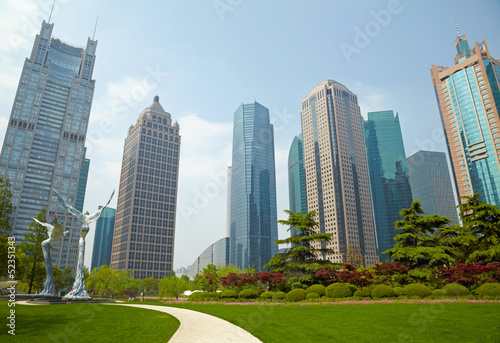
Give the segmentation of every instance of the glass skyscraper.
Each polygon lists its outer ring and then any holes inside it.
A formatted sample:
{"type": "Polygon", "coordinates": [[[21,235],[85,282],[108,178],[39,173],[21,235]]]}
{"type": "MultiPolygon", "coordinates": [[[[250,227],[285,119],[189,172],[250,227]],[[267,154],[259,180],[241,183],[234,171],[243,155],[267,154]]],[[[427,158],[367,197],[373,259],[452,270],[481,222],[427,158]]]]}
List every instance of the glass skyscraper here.
{"type": "Polygon", "coordinates": [[[243,269],[254,266],[257,272],[278,252],[278,247],[274,242],[278,239],[275,170],[273,125],[269,121],[269,110],[255,101],[251,104],[242,104],[235,112],[234,121],[232,156],[230,231],[230,264],[243,269]]]}
{"type": "Polygon", "coordinates": [[[302,134],[294,137],[290,149],[288,159],[288,170],[289,192],[289,201],[290,211],[296,213],[298,212],[307,213],[307,202],[306,185],[304,163],[303,145],[302,134]]]}
{"type": "Polygon", "coordinates": [[[387,261],[387,255],[382,253],[392,248],[394,244],[394,237],[396,233],[394,222],[402,219],[398,212],[405,208],[410,208],[412,201],[412,195],[409,180],[403,141],[400,126],[398,113],[395,117],[392,109],[388,111],[368,112],[368,120],[363,121],[366,148],[370,175],[372,196],[374,209],[379,255],[381,261],[387,261]]]}
{"type": "Polygon", "coordinates": [[[224,237],[211,245],[201,253],[189,268],[187,274],[189,276],[194,278],[194,277],[210,264],[223,267],[229,263],[229,253],[230,237],[224,237]]]}
{"type": "MultiPolygon", "coordinates": [[[[106,207],[99,218],[96,223],[92,257],[91,264],[91,270],[97,267],[98,268],[103,265],[110,265],[111,259],[111,252],[113,240],[113,234],[115,221],[116,209],[106,207]]],[[[102,208],[102,206],[98,206],[98,210],[102,208]]]]}
{"type": "Polygon", "coordinates": [[[88,38],[84,47],[73,46],[52,36],[53,24],[43,21],[40,33],[36,37],[30,57],[25,59],[0,158],[0,174],[8,176],[13,189],[11,222],[16,240],[20,241],[27,231],[27,227],[43,207],[47,210],[47,221],[51,222],[53,214],[57,212],[59,223],[63,224],[70,232],[69,238],[64,238],[52,243],[52,264],[62,269],[69,266],[76,270],[80,226],[72,215],[66,213],[51,190],[56,189],[70,205],[76,206],[77,191],[79,187],[87,128],[94,90],[95,82],[92,78],[97,42],[88,38]]]}
{"type": "Polygon", "coordinates": [[[477,192],[483,201],[500,207],[500,131],[500,119],[499,115],[500,101],[500,63],[491,56],[485,41],[481,43],[476,42],[472,50],[470,49],[466,35],[462,36],[458,33],[455,43],[457,52],[454,66],[448,67],[432,65],[431,74],[452,167],[454,182],[457,194],[461,196],[470,196],[477,192]]]}
{"type": "Polygon", "coordinates": [[[446,156],[444,152],[424,151],[419,151],[407,159],[408,170],[410,178],[410,182],[413,199],[421,202],[422,208],[428,215],[432,215],[436,214],[444,216],[453,221],[452,225],[458,223],[458,219],[451,181],[446,156]]]}
{"type": "Polygon", "coordinates": [[[83,209],[85,197],[87,181],[88,179],[88,175],[90,164],[90,159],[86,158],[86,148],[84,148],[83,157],[79,177],[77,193],[76,198],[75,205],[74,207],[78,210],[83,213],[83,209]]]}

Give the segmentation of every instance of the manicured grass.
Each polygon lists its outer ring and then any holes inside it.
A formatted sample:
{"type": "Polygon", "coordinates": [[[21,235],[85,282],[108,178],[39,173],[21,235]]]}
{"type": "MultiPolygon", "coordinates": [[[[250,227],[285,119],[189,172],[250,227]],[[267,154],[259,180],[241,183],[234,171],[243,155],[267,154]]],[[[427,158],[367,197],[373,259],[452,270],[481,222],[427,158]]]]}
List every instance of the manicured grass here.
{"type": "Polygon", "coordinates": [[[500,303],[471,304],[463,303],[429,304],[386,304],[364,305],[317,305],[303,306],[229,305],[217,304],[211,305],[187,303],[183,304],[168,305],[199,311],[219,317],[243,328],[266,343],[275,342],[389,342],[482,342],[500,342],[500,303]]]}
{"type": "Polygon", "coordinates": [[[32,343],[45,342],[91,342],[95,343],[106,342],[167,342],[178,328],[180,324],[177,319],[165,313],[144,309],[116,305],[94,304],[31,305],[15,305],[16,327],[15,336],[8,335],[6,331],[10,329],[6,326],[8,308],[6,302],[0,302],[0,306],[4,307],[5,311],[1,311],[3,319],[0,335],[0,342],[28,342],[32,343]]]}

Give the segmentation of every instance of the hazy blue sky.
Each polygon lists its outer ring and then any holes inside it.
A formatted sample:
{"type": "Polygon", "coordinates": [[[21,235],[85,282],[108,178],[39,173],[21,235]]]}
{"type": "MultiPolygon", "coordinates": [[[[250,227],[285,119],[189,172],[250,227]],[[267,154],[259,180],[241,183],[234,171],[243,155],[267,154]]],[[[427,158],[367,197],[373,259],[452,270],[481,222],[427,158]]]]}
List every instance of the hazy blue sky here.
{"type": "MultiPolygon", "coordinates": [[[[134,124],[139,113],[153,101],[154,95],[159,95],[161,104],[180,124],[182,139],[174,267],[188,266],[210,244],[223,237],[226,231],[226,168],[231,162],[232,124],[234,112],[239,105],[256,100],[269,109],[275,128],[275,144],[279,217],[283,218],[283,210],[288,208],[287,158],[289,146],[294,136],[300,132],[300,102],[316,84],[326,79],[336,80],[358,95],[362,114],[372,111],[391,109],[399,113],[407,157],[421,149],[446,151],[429,69],[432,64],[452,66],[455,53],[456,22],[471,44],[485,39],[492,55],[500,59],[500,1],[337,1],[315,0],[304,1],[219,0],[137,1],[57,0],[51,21],[54,25],[53,36],[81,47],[93,33],[97,14],[99,18],[95,37],[98,41],[94,78],[96,85],[87,140],[91,162],[85,209],[94,210],[107,199],[113,188],[118,190],[123,144],[129,125],[134,124]]],[[[35,34],[39,33],[42,19],[48,20],[52,1],[0,0],[0,139],[2,143],[24,59],[30,54],[35,34]]],[[[90,265],[93,236],[93,229],[87,238],[86,265],[90,265]]],[[[285,227],[279,227],[280,238],[287,234],[285,227]]]]}

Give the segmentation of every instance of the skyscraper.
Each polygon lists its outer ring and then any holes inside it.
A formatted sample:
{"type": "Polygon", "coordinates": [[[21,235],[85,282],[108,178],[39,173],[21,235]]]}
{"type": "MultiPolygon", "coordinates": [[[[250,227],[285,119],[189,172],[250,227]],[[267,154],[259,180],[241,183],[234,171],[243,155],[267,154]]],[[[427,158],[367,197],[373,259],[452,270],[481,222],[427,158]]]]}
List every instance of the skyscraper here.
{"type": "Polygon", "coordinates": [[[159,103],[159,97],[155,96],[153,103],[140,114],[135,125],[130,127],[125,140],[113,241],[111,260],[111,267],[115,269],[133,271],[135,279],[143,279],[149,277],[162,278],[171,271],[173,266],[177,189],[180,143],[179,126],[177,122],[171,125],[171,115],[165,111],[159,103]]]}
{"type": "MultiPolygon", "coordinates": [[[[97,267],[98,268],[103,265],[110,265],[111,259],[111,252],[113,240],[113,235],[116,213],[116,209],[106,207],[99,218],[96,223],[91,265],[91,270],[97,267]]],[[[98,210],[102,208],[102,206],[98,206],[98,210]]]]}
{"type": "Polygon", "coordinates": [[[304,163],[303,145],[302,134],[294,137],[290,149],[288,159],[288,170],[289,192],[289,205],[290,211],[296,213],[298,212],[307,213],[307,202],[306,185],[304,163]]]}
{"type": "Polygon", "coordinates": [[[76,270],[80,224],[60,206],[52,190],[56,189],[70,205],[76,205],[77,190],[80,185],[80,173],[84,156],[84,147],[95,82],[92,78],[97,42],[88,38],[84,47],[77,47],[64,42],[52,36],[54,25],[43,21],[40,33],[36,36],[30,57],[25,59],[0,158],[0,174],[7,175],[11,183],[13,192],[11,222],[16,240],[21,240],[33,218],[44,207],[47,211],[47,220],[51,222],[53,214],[57,211],[58,219],[70,232],[70,236],[53,243],[52,264],[62,269],[69,266],[76,270]]]}
{"type": "Polygon", "coordinates": [[[230,224],[230,263],[240,268],[246,268],[254,266],[258,272],[277,253],[278,247],[273,243],[278,239],[277,226],[277,216],[273,125],[269,123],[269,110],[255,101],[251,104],[243,104],[235,111],[232,154],[231,199],[230,224]]]}
{"type": "Polygon", "coordinates": [[[187,274],[189,276],[194,278],[194,277],[210,264],[217,266],[226,266],[229,262],[229,243],[230,237],[225,237],[212,244],[200,254],[189,268],[187,274]]]}
{"type": "Polygon", "coordinates": [[[393,111],[368,112],[368,120],[363,121],[371,188],[375,218],[379,257],[381,261],[388,261],[387,255],[382,253],[392,248],[394,244],[394,237],[397,233],[393,223],[403,218],[398,214],[401,209],[410,207],[412,202],[412,194],[408,178],[408,171],[398,114],[394,115],[393,111]]]}
{"type": "Polygon", "coordinates": [[[431,74],[452,167],[454,182],[458,196],[470,196],[477,192],[483,201],[500,207],[500,138],[499,134],[500,122],[499,112],[500,104],[500,62],[496,60],[490,55],[486,42],[475,43],[474,48],[470,50],[466,35],[461,36],[457,30],[455,66],[449,67],[432,65],[431,74]]]}
{"type": "MultiPolygon", "coordinates": [[[[336,254],[323,256],[335,263],[342,263],[345,246],[359,246],[368,266],[372,265],[378,261],[368,168],[361,115],[356,95],[336,81],[328,80],[320,83],[312,89],[303,101],[301,113],[308,210],[318,212],[316,219],[319,223],[319,232],[333,234],[333,242],[323,246],[335,250],[336,254]]],[[[316,248],[321,248],[320,243],[314,243],[316,248]]]]}
{"type": "Polygon", "coordinates": [[[445,153],[441,152],[425,151],[419,151],[407,159],[408,170],[410,178],[411,189],[414,200],[421,200],[422,209],[430,215],[438,214],[454,221],[453,225],[458,223],[458,218],[456,208],[456,203],[454,198],[448,166],[445,153]]]}
{"type": "Polygon", "coordinates": [[[86,158],[86,148],[84,148],[83,156],[80,171],[76,199],[74,207],[78,210],[83,213],[83,209],[87,183],[90,164],[90,159],[86,158]]]}

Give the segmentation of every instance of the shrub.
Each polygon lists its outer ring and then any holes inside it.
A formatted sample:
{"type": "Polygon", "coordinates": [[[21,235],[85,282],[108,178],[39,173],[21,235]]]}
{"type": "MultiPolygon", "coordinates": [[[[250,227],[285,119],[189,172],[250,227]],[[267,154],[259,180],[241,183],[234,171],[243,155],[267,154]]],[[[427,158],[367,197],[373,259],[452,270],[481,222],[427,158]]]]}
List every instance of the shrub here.
{"type": "Polygon", "coordinates": [[[306,299],[319,299],[320,297],[320,295],[314,292],[311,292],[306,295],[306,299]]]}
{"type": "Polygon", "coordinates": [[[395,287],[394,290],[396,296],[400,296],[404,295],[404,289],[401,287],[395,287]]]}
{"type": "Polygon", "coordinates": [[[274,293],[270,291],[265,291],[267,292],[263,292],[260,296],[260,298],[267,299],[272,299],[274,294],[274,293]]]}
{"type": "Polygon", "coordinates": [[[476,289],[476,294],[482,296],[500,296],[500,283],[485,283],[476,289]]]}
{"type": "Polygon", "coordinates": [[[252,289],[243,289],[239,294],[239,298],[242,299],[254,299],[258,297],[259,296],[258,292],[252,289]]]}
{"type": "Polygon", "coordinates": [[[226,298],[238,298],[238,293],[236,291],[232,290],[226,290],[221,293],[221,298],[225,299],[226,298]]]}
{"type": "Polygon", "coordinates": [[[305,289],[306,287],[306,286],[299,282],[293,282],[291,286],[291,288],[292,290],[297,289],[305,289]]]}
{"type": "Polygon", "coordinates": [[[394,288],[393,290],[390,286],[384,285],[377,285],[373,290],[371,294],[371,297],[374,298],[393,297],[394,297],[395,293],[394,288]]]}
{"type": "Polygon", "coordinates": [[[333,298],[339,298],[350,297],[352,294],[351,290],[345,285],[340,283],[334,283],[325,288],[325,293],[326,297],[333,298]]]}
{"type": "Polygon", "coordinates": [[[348,283],[344,284],[350,289],[353,294],[355,292],[360,289],[354,285],[348,283]]]}
{"type": "Polygon", "coordinates": [[[432,296],[437,297],[446,297],[448,293],[447,292],[446,290],[442,289],[437,289],[432,291],[432,296]]]}
{"type": "Polygon", "coordinates": [[[464,286],[456,283],[452,283],[445,285],[443,288],[449,296],[462,296],[470,294],[469,290],[464,286]]]}
{"type": "Polygon", "coordinates": [[[307,294],[306,290],[298,288],[291,291],[286,294],[286,299],[289,301],[295,302],[304,300],[305,299],[307,294]]]}
{"type": "Polygon", "coordinates": [[[363,289],[361,290],[359,290],[354,293],[353,296],[358,297],[370,297],[370,293],[367,291],[363,289]]]}
{"type": "Polygon", "coordinates": [[[188,298],[189,301],[203,301],[210,298],[215,299],[219,297],[217,293],[215,292],[194,292],[196,293],[192,293],[188,298]]]}
{"type": "Polygon", "coordinates": [[[311,286],[305,291],[309,294],[310,293],[315,293],[319,295],[319,296],[323,296],[325,293],[325,291],[326,287],[322,285],[318,284],[316,284],[311,286]]]}
{"type": "Polygon", "coordinates": [[[286,298],[286,293],[282,292],[277,292],[273,294],[272,299],[275,300],[281,300],[286,298]]]}
{"type": "Polygon", "coordinates": [[[408,295],[409,296],[415,296],[423,298],[432,294],[432,291],[426,286],[422,284],[416,283],[415,284],[411,284],[406,286],[404,289],[404,294],[408,295]]]}

